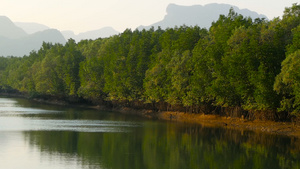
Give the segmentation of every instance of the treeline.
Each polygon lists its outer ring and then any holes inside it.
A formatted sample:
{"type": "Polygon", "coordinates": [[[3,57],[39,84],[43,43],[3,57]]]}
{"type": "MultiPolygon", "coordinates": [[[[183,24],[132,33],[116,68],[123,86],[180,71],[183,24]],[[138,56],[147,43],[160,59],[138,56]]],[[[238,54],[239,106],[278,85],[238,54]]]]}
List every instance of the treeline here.
{"type": "Polygon", "coordinates": [[[136,106],[158,109],[183,109],[194,113],[205,112],[205,107],[213,107],[213,110],[235,109],[247,111],[249,113],[260,113],[269,112],[273,118],[279,119],[299,114],[300,108],[300,5],[295,4],[291,7],[285,9],[282,19],[276,18],[270,21],[258,18],[254,20],[236,13],[231,9],[227,16],[221,15],[217,21],[213,22],[209,30],[196,27],[190,27],[184,26],[166,29],[134,30],[127,29],[123,33],[109,38],[93,40],[84,40],[77,43],[71,39],[64,45],[44,43],[40,50],[31,52],[29,56],[19,57],[0,57],[0,68],[1,90],[7,90],[14,89],[22,92],[29,93],[32,97],[41,96],[54,96],[60,98],[81,98],[98,103],[109,101],[136,106]]]}

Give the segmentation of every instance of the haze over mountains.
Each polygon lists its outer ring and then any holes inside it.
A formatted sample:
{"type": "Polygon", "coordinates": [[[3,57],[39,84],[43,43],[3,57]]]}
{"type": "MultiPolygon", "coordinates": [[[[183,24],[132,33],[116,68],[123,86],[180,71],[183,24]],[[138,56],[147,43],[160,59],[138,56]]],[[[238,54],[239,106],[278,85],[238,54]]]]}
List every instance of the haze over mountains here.
{"type": "Polygon", "coordinates": [[[19,22],[14,22],[15,25],[21,28],[28,34],[31,34],[41,31],[43,31],[51,28],[47,26],[42,24],[36,23],[19,22]]]}
{"type": "MultiPolygon", "coordinates": [[[[96,30],[86,32],[75,35],[73,31],[61,31],[54,29],[42,24],[36,23],[12,22],[7,16],[0,16],[0,56],[23,56],[29,54],[33,50],[39,50],[44,40],[46,42],[65,44],[66,40],[71,38],[78,42],[84,39],[93,39],[109,37],[119,33],[111,27],[106,27],[96,30]]],[[[136,29],[140,30],[145,29],[149,29],[152,27],[156,28],[159,26],[163,29],[170,27],[180,26],[182,25],[193,26],[197,25],[203,28],[209,28],[212,22],[217,20],[220,14],[227,15],[231,7],[238,13],[244,16],[248,16],[253,19],[258,18],[268,18],[264,15],[261,15],[247,9],[240,9],[234,6],[226,4],[209,4],[204,6],[200,5],[188,6],[183,6],[171,4],[166,8],[167,14],[163,20],[152,24],[148,26],[141,26],[136,29]]]]}
{"type": "Polygon", "coordinates": [[[60,43],[64,44],[66,41],[62,35],[58,30],[54,29],[49,29],[42,31],[36,32],[32,34],[27,33],[22,29],[14,24],[9,18],[4,16],[0,16],[0,56],[22,56],[28,54],[33,50],[38,50],[41,46],[43,42],[60,43]]]}
{"type": "MultiPolygon", "coordinates": [[[[94,40],[100,37],[103,38],[109,37],[120,33],[111,27],[105,27],[100,29],[80,33],[77,35],[71,30],[67,30],[61,31],[62,34],[66,40],[70,39],[71,38],[78,42],[85,39],[90,39],[94,40]]],[[[16,26],[17,26],[23,29],[26,33],[31,34],[49,29],[51,28],[47,26],[42,24],[36,23],[17,22],[14,22],[16,26]]]]}
{"type": "Polygon", "coordinates": [[[0,16],[0,37],[4,37],[8,38],[13,39],[21,38],[27,36],[27,34],[24,30],[19,27],[15,26],[15,25],[9,18],[4,16],[0,16]]]}

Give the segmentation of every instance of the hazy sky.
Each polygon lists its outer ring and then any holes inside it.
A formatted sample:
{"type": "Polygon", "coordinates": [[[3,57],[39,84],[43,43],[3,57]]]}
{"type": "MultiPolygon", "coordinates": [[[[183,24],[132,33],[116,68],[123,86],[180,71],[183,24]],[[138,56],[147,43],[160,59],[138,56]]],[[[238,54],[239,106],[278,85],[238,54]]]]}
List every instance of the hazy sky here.
{"type": "Polygon", "coordinates": [[[134,29],[141,25],[149,25],[158,21],[162,20],[166,13],[166,8],[168,4],[173,3],[180,5],[204,5],[210,3],[224,3],[234,5],[240,8],[247,8],[249,9],[265,15],[271,20],[275,17],[282,16],[285,7],[291,7],[293,3],[297,3],[297,0],[0,0],[0,14],[9,17],[14,22],[37,22],[62,31],[65,30],[72,30],[76,33],[92,30],[99,29],[106,26],[111,26],[121,32],[128,28],[134,29]]]}

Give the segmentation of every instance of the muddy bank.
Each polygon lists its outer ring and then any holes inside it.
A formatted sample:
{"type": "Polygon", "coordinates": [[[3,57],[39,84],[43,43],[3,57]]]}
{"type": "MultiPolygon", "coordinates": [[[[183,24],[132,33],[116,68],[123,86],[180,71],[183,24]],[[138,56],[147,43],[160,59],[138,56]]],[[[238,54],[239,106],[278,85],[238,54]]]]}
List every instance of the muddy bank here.
{"type": "Polygon", "coordinates": [[[157,115],[159,119],[176,121],[176,122],[195,123],[200,124],[204,126],[211,127],[221,127],[230,129],[245,130],[251,130],[256,132],[260,132],[276,134],[283,135],[292,136],[300,138],[300,126],[295,124],[291,122],[277,122],[271,121],[253,120],[249,120],[241,118],[237,118],[225,117],[217,115],[192,114],[185,113],[181,112],[161,112],[157,115]]]}

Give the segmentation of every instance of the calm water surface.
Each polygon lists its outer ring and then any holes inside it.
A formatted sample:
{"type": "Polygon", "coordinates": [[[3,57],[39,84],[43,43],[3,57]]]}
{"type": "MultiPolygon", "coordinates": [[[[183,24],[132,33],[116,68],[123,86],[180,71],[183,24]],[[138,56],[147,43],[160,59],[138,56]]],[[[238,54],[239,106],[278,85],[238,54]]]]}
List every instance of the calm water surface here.
{"type": "Polygon", "coordinates": [[[246,169],[250,168],[265,169],[275,169],[279,168],[286,169],[300,169],[300,140],[293,138],[280,136],[237,131],[214,128],[207,128],[197,125],[180,124],[171,122],[152,121],[132,116],[127,116],[113,112],[107,112],[85,109],[44,105],[23,99],[7,98],[0,98],[0,169],[67,169],[88,168],[111,169],[214,169],[233,169],[237,168],[246,169]]]}

